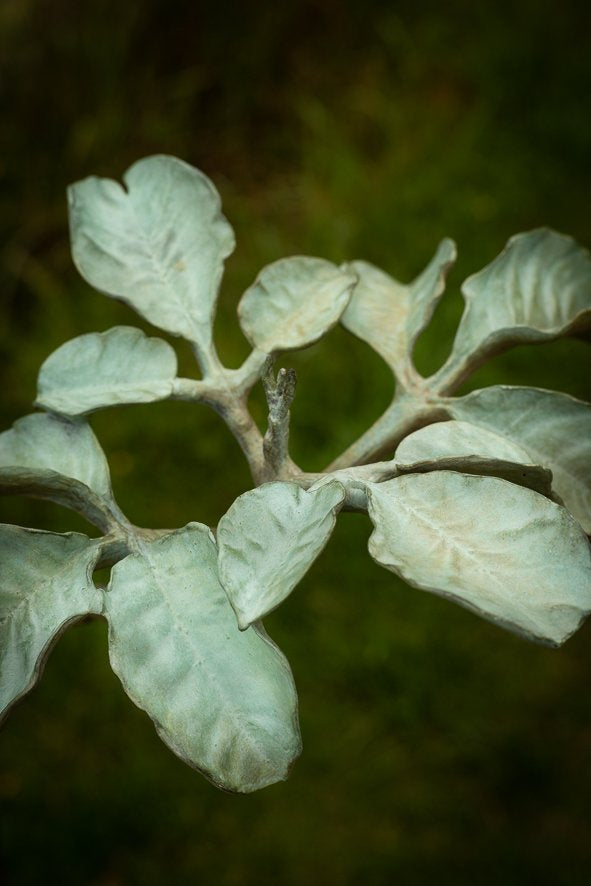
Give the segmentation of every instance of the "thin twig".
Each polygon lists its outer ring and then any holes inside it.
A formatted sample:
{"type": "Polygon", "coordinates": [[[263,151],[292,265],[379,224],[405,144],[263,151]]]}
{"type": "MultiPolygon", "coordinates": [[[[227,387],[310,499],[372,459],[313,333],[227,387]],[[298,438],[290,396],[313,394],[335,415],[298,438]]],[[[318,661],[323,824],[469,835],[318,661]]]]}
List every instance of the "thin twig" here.
{"type": "Polygon", "coordinates": [[[289,456],[289,437],[290,407],[294,399],[297,380],[295,370],[281,368],[275,378],[273,367],[273,361],[270,357],[265,366],[262,381],[268,405],[268,426],[263,441],[263,451],[266,468],[269,478],[277,479],[286,477],[300,471],[289,456]]]}
{"type": "Polygon", "coordinates": [[[212,407],[223,419],[239,444],[248,462],[255,483],[263,482],[265,471],[262,436],[248,409],[246,401],[249,390],[260,375],[260,352],[254,352],[255,356],[244,370],[227,370],[220,366],[219,371],[205,380],[182,378],[175,379],[170,399],[192,402],[201,402],[212,407]]]}
{"type": "Polygon", "coordinates": [[[266,477],[265,462],[263,451],[263,438],[260,431],[250,413],[244,398],[239,399],[227,394],[218,400],[214,407],[223,419],[239,444],[248,462],[253,479],[257,485],[265,481],[266,477]]]}

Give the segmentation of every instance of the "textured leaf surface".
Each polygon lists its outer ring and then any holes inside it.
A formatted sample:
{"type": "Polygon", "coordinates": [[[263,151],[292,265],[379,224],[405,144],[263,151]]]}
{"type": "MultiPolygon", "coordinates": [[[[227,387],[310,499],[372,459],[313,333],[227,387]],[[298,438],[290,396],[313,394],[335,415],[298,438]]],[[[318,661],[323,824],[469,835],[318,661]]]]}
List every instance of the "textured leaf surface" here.
{"type": "Polygon", "coordinates": [[[590,535],[591,533],[591,406],[567,395],[528,387],[494,386],[472,392],[464,397],[450,399],[446,408],[455,418],[469,422],[503,436],[508,440],[521,446],[529,453],[532,460],[551,469],[553,476],[553,486],[568,508],[590,535]]]}
{"type": "Polygon", "coordinates": [[[453,240],[445,239],[440,244],[435,255],[423,273],[408,285],[399,282],[369,263],[358,260],[349,265],[358,278],[350,303],[340,320],[344,326],[371,346],[395,372],[401,372],[411,356],[414,345],[420,333],[427,325],[444,290],[446,276],[456,257],[456,248],[453,240]]]}
{"type": "Polygon", "coordinates": [[[457,332],[450,361],[454,365],[466,364],[467,369],[476,367],[488,356],[514,344],[541,341],[562,335],[580,333],[589,328],[591,320],[591,256],[571,238],[547,229],[541,229],[512,236],[503,252],[487,267],[467,279],[461,288],[467,304],[457,332]]]}
{"type": "Polygon", "coordinates": [[[221,213],[220,198],[212,182],[199,171],[174,157],[152,156],[136,162],[123,176],[126,188],[113,180],[90,177],[71,186],[68,193],[73,257],[77,268],[89,283],[107,294],[123,299],[154,325],[207,347],[210,341],[212,321],[224,260],[233,250],[235,243],[232,229],[221,213]]]}
{"type": "Polygon", "coordinates": [[[89,613],[101,613],[103,598],[92,582],[92,572],[98,556],[98,547],[85,536],[76,533],[58,534],[0,524],[0,713],[5,713],[11,704],[32,688],[39,677],[46,657],[53,643],[68,623],[89,613]]]}
{"type": "Polygon", "coordinates": [[[0,466],[0,494],[25,496],[52,501],[78,513],[100,529],[102,533],[116,532],[124,526],[126,531],[129,527],[128,522],[114,501],[98,494],[81,482],[49,469],[12,466],[0,466]]]}
{"type": "Polygon", "coordinates": [[[442,457],[479,455],[478,456],[495,458],[524,463],[531,463],[530,455],[524,448],[498,434],[463,421],[435,422],[408,435],[399,445],[395,454],[395,461],[405,463],[442,457]]]}
{"type": "Polygon", "coordinates": [[[78,415],[111,405],[149,402],[165,398],[170,395],[177,370],[176,354],[168,343],[158,338],[148,338],[141,330],[121,325],[102,333],[93,333],[80,336],[62,345],[45,360],[39,372],[37,405],[68,415],[78,415]]]}
{"type": "Polygon", "coordinates": [[[307,492],[293,483],[275,482],[263,485],[240,496],[221,519],[217,531],[220,578],[235,611],[240,628],[244,629],[277,607],[291,592],[309,568],[326,544],[335,526],[337,510],[344,500],[345,490],[340,483],[330,482],[307,492]]]}
{"type": "Polygon", "coordinates": [[[559,645],[574,632],[591,609],[591,549],[581,528],[565,509],[532,491],[495,478],[469,476],[452,472],[435,472],[421,475],[412,474],[369,487],[369,513],[375,528],[369,543],[370,553],[377,562],[400,575],[412,585],[452,599],[500,625],[551,645],[559,645]]]}
{"type": "Polygon", "coordinates": [[[12,428],[0,434],[0,466],[15,466],[54,471],[64,476],[80,481],[101,496],[108,498],[112,496],[109,468],[104,454],[90,426],[84,421],[73,421],[52,415],[36,413],[17,420],[12,428]]]}
{"type": "Polygon", "coordinates": [[[254,283],[243,295],[238,308],[241,327],[252,345],[267,353],[304,347],[315,342],[337,323],[349,301],[352,287],[356,278],[350,273],[342,270],[330,262],[318,258],[297,256],[283,259],[269,265],[262,270],[254,283]]]}
{"type": "Polygon", "coordinates": [[[397,448],[394,461],[403,472],[434,470],[457,470],[462,472],[499,477],[533,489],[549,497],[552,493],[552,474],[548,469],[534,463],[527,450],[505,438],[486,429],[461,421],[450,421],[431,424],[407,436],[397,448]]]}
{"type": "Polygon", "coordinates": [[[289,767],[300,751],[296,693],[291,672],[283,655],[262,631],[254,628],[240,632],[232,609],[218,579],[216,547],[206,526],[194,523],[144,547],[142,552],[125,558],[114,566],[105,602],[110,629],[110,659],[130,698],[151,716],[161,737],[175,753],[218,785],[232,791],[250,792],[287,777],[289,767]]]}
{"type": "Polygon", "coordinates": [[[403,463],[396,465],[397,476],[419,473],[429,473],[435,471],[452,471],[480,476],[497,477],[533,490],[547,497],[557,500],[556,494],[552,488],[552,474],[550,470],[538,465],[517,463],[517,462],[475,455],[466,456],[446,456],[417,462],[403,463]]]}

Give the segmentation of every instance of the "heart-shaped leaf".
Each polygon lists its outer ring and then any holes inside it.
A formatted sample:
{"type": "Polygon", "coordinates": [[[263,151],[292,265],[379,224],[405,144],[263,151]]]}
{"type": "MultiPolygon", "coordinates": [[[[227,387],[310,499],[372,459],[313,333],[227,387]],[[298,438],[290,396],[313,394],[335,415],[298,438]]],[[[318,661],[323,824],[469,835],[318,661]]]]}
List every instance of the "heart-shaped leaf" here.
{"type": "Polygon", "coordinates": [[[325,546],[335,526],[337,511],[346,496],[342,484],[332,481],[308,492],[293,483],[277,482],[265,484],[238,497],[219,523],[217,532],[220,578],[236,614],[240,628],[244,629],[277,607],[292,591],[325,546]]]}
{"type": "Polygon", "coordinates": [[[358,276],[351,300],[341,319],[344,326],[371,346],[385,361],[400,380],[404,380],[416,340],[431,318],[434,310],[444,291],[446,275],[456,259],[456,247],[452,240],[444,239],[440,244],[435,255],[425,270],[411,284],[402,284],[379,269],[365,261],[356,261],[347,266],[358,276]]]}
{"type": "Polygon", "coordinates": [[[214,311],[225,258],[233,251],[235,243],[232,229],[222,214],[219,196],[213,184],[203,173],[174,157],[152,156],[136,162],[123,176],[125,188],[113,180],[90,177],[71,186],[68,191],[73,259],[78,269],[89,283],[106,294],[120,298],[128,303],[151,323],[173,334],[182,336],[207,349],[210,343],[214,311]]]}
{"type": "Polygon", "coordinates": [[[446,409],[453,417],[489,430],[522,447],[529,453],[532,461],[550,468],[553,475],[553,487],[568,508],[589,534],[591,534],[591,405],[564,394],[527,387],[494,386],[471,392],[465,397],[448,399],[446,409]]]}
{"type": "Polygon", "coordinates": [[[239,632],[234,614],[218,578],[216,546],[207,527],[195,522],[148,545],[114,565],[106,597],[111,663],[131,699],[151,716],[161,737],[174,752],[216,784],[231,791],[249,792],[286,778],[290,766],[301,750],[297,713],[297,700],[291,672],[284,656],[259,627],[239,632]]]}
{"type": "Polygon", "coordinates": [[[253,285],[243,294],[238,309],[242,330],[253,346],[268,354],[306,347],[317,341],[338,322],[350,299],[355,276],[322,259],[310,257],[297,256],[279,260],[263,268],[253,285]]]}
{"type": "Polygon", "coordinates": [[[450,358],[440,372],[453,377],[455,386],[490,356],[513,345],[548,340],[564,335],[582,334],[591,327],[591,255],[571,238],[547,229],[539,229],[511,237],[502,253],[489,265],[466,280],[462,287],[466,305],[456,336],[450,358]]]}
{"type": "Polygon", "coordinates": [[[102,612],[102,596],[92,582],[92,575],[99,551],[98,546],[85,536],[76,533],[58,534],[0,524],[0,716],[5,714],[15,701],[31,689],[38,679],[49,651],[66,626],[86,614],[102,612]]]}
{"type": "Polygon", "coordinates": [[[400,575],[410,584],[451,599],[504,627],[550,645],[560,645],[575,631],[591,609],[591,550],[582,529],[564,508],[533,491],[496,478],[472,476],[443,471],[426,474],[413,474],[369,486],[369,513],[375,528],[369,542],[370,553],[377,562],[400,575]]]}
{"type": "Polygon", "coordinates": [[[38,381],[37,405],[64,414],[74,416],[112,405],[150,402],[166,398],[170,395],[177,370],[177,360],[173,348],[161,338],[147,338],[142,331],[133,327],[119,326],[102,333],[92,333],[80,336],[65,343],[50,355],[41,366],[38,381]]]}

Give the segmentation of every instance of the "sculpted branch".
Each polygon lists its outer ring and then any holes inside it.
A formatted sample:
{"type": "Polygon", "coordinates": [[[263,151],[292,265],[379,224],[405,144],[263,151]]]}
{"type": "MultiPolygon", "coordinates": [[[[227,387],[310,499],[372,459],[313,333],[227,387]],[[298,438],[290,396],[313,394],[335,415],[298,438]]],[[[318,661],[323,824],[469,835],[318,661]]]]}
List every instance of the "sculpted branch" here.
{"type": "Polygon", "coordinates": [[[101,531],[100,537],[0,526],[0,708],[4,713],[35,684],[52,643],[68,624],[93,613],[108,621],[110,662],[131,700],[151,716],[161,737],[177,755],[225,790],[249,792],[284,778],[301,749],[295,688],[288,662],[263,629],[262,619],[291,593],[328,541],[340,510],[365,510],[375,527],[369,542],[370,556],[414,586],[447,597],[501,626],[548,645],[559,646],[577,629],[591,608],[591,406],[566,395],[536,388],[493,386],[457,398],[453,392],[486,359],[513,345],[587,334],[591,316],[591,257],[569,238],[544,228],[515,236],[497,258],[462,284],[465,306],[449,359],[430,379],[420,376],[412,361],[414,343],[431,318],[456,255],[454,242],[443,239],[425,271],[405,285],[363,260],[339,266],[319,258],[292,256],[265,266],[239,302],[239,323],[253,350],[239,369],[222,366],[213,341],[213,319],[224,263],[235,244],[214,186],[201,172],[170,156],[153,156],[135,163],[124,176],[124,184],[91,176],[68,189],[73,259],[82,276],[97,290],[126,302],[155,327],[191,342],[201,378],[178,378],[176,353],[168,342],[127,325],[74,338],[49,356],[39,370],[37,410],[0,435],[0,490],[53,500],[81,514],[101,531]],[[142,529],[131,524],[115,502],[106,459],[85,416],[104,407],[168,399],[207,403],[223,417],[247,458],[256,487],[236,499],[214,531],[197,521],[175,531],[142,529]],[[396,382],[394,401],[370,429],[322,473],[307,473],[289,454],[289,417],[296,384],[293,370],[273,367],[281,354],[318,342],[337,322],[366,342],[389,364],[396,382]],[[268,401],[268,429],[262,435],[247,408],[250,390],[261,381],[268,401]],[[92,573],[102,566],[112,566],[108,587],[95,586],[92,573]]]}

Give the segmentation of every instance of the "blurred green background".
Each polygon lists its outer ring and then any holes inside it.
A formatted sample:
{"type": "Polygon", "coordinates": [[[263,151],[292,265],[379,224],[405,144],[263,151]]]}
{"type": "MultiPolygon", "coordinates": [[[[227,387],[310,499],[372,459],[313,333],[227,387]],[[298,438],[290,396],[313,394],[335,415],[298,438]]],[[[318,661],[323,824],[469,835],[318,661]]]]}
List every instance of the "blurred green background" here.
{"type": "MultiPolygon", "coordinates": [[[[546,223],[591,245],[591,38],[587,2],[403,2],[312,0],[254,4],[142,0],[2,0],[0,7],[2,117],[0,163],[0,269],[2,428],[31,410],[38,364],[65,339],[121,323],[150,328],[128,308],[91,291],[76,274],[69,255],[64,187],[91,173],[118,177],[132,161],[151,153],[172,153],[202,168],[217,184],[239,244],[227,266],[217,326],[221,353],[234,366],[248,353],[233,316],[238,297],[264,263],[300,252],[339,261],[364,257],[406,281],[421,270],[444,235],[457,239],[460,257],[431,330],[418,342],[418,367],[431,372],[445,357],[461,307],[460,280],[492,259],[512,233],[546,223]]],[[[8,884],[269,884],[584,884],[591,878],[591,626],[585,627],[558,653],[528,644],[431,595],[410,589],[371,562],[365,549],[370,523],[359,515],[346,515],[326,551],[294,594],[265,624],[290,659],[300,694],[304,752],[289,781],[248,797],[224,795],[176,759],[158,740],[148,718],[129,703],[108,667],[105,625],[97,621],[72,628],[53,653],[40,686],[12,713],[0,736],[1,882],[8,884]]],[[[109,457],[117,498],[134,523],[177,527],[193,519],[213,524],[250,481],[237,447],[213,412],[177,402],[105,411],[92,420],[109,457]]],[[[387,369],[367,347],[337,328],[323,343],[288,359],[300,376],[293,416],[293,453],[307,468],[320,468],[377,417],[392,395],[387,369]]],[[[586,345],[570,342],[513,350],[478,372],[466,389],[491,383],[532,383],[591,399],[591,380],[586,345]]],[[[52,529],[89,529],[58,507],[14,499],[1,502],[1,520],[52,529]]],[[[187,347],[178,345],[183,373],[193,372],[187,347]]],[[[264,420],[260,396],[252,408],[264,420]]]]}

